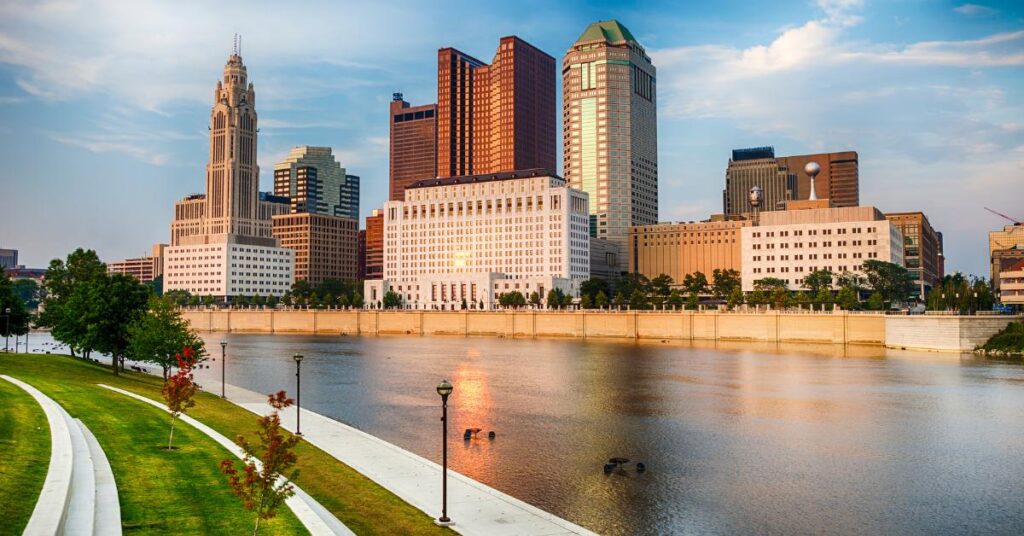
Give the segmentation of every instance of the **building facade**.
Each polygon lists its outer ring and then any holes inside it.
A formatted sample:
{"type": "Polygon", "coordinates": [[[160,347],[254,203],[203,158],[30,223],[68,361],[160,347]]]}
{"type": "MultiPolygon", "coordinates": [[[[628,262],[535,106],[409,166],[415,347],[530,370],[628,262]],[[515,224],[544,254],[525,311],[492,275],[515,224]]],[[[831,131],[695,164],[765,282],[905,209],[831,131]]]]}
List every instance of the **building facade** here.
{"type": "Polygon", "coordinates": [[[365,218],[365,254],[364,279],[371,280],[378,280],[383,278],[384,272],[384,209],[373,209],[370,215],[365,218]]]}
{"type": "Polygon", "coordinates": [[[404,100],[402,93],[395,93],[390,104],[389,196],[389,200],[404,200],[404,191],[406,187],[417,181],[437,176],[437,104],[414,106],[404,100]]]}
{"type": "Polygon", "coordinates": [[[355,280],[358,276],[357,262],[358,258],[358,220],[344,217],[305,212],[280,215],[273,217],[273,232],[282,247],[295,251],[295,280],[305,280],[315,287],[327,279],[344,280],[355,280]]]}
{"type": "Polygon", "coordinates": [[[330,147],[297,146],[293,148],[283,160],[274,166],[274,195],[291,198],[291,212],[310,212],[359,219],[359,177],[347,174],[345,169],[337,162],[330,147]]]}
{"type": "Polygon", "coordinates": [[[828,270],[837,275],[847,272],[863,276],[863,262],[872,259],[903,265],[904,240],[898,226],[887,220],[881,212],[871,206],[830,208],[817,208],[765,212],[760,215],[760,225],[743,227],[741,231],[741,261],[742,287],[745,292],[754,291],[755,281],[766,278],[782,279],[791,290],[803,290],[802,279],[815,270],[828,270]]]}
{"type": "Polygon", "coordinates": [[[796,187],[793,198],[797,200],[807,200],[810,196],[810,177],[805,171],[806,163],[815,162],[822,168],[815,179],[815,190],[817,199],[830,199],[835,207],[852,207],[859,206],[859,160],[858,153],[854,151],[844,151],[842,152],[787,156],[778,158],[779,164],[785,167],[796,176],[796,187]]]}
{"type": "Polygon", "coordinates": [[[629,251],[629,272],[641,274],[651,279],[663,274],[670,276],[676,285],[680,285],[686,275],[701,272],[711,281],[715,269],[740,271],[742,254],[742,229],[751,225],[750,220],[723,220],[717,221],[679,223],[664,223],[630,228],[629,251]]]}
{"type": "Polygon", "coordinates": [[[778,210],[784,208],[786,202],[793,199],[797,186],[796,175],[775,157],[774,148],[770,147],[733,150],[726,170],[726,186],[723,192],[723,211],[726,216],[747,215],[754,211],[749,202],[749,191],[755,186],[760,187],[763,194],[760,211],[778,210]]]}
{"type": "Polygon", "coordinates": [[[0,270],[11,268],[18,266],[18,250],[14,249],[4,249],[0,248],[0,270]]]}
{"type": "Polygon", "coordinates": [[[1001,304],[1008,305],[1013,305],[1019,307],[1024,307],[1024,257],[1011,263],[1004,264],[1000,269],[999,278],[999,298],[1001,304]]]}
{"type": "Polygon", "coordinates": [[[989,232],[990,278],[998,290],[1000,266],[1000,252],[1008,250],[1024,249],[1024,224],[1005,225],[1002,230],[989,232]]]}
{"type": "Polygon", "coordinates": [[[616,242],[625,252],[630,227],[658,222],[658,194],[656,96],[656,70],[645,50],[622,24],[614,20],[592,23],[569,49],[562,61],[563,99],[563,173],[570,186],[588,192],[591,236],[616,242]]]}
{"type": "Polygon", "coordinates": [[[133,276],[141,282],[150,282],[162,275],[164,254],[167,244],[153,244],[151,254],[146,256],[107,263],[107,273],[119,273],[133,276]]]}
{"type": "Polygon", "coordinates": [[[491,65],[452,48],[438,50],[437,155],[437,177],[447,177],[497,173],[525,169],[542,168],[553,174],[556,170],[556,87],[554,58],[514,35],[501,38],[491,65]]]}
{"type": "Polygon", "coordinates": [[[887,213],[885,217],[899,228],[904,238],[904,265],[915,278],[916,289],[916,296],[921,299],[935,286],[939,284],[944,276],[943,270],[941,237],[932,227],[927,217],[922,212],[904,212],[902,213],[887,213]]]}
{"type": "Polygon", "coordinates": [[[206,193],[187,197],[175,204],[175,217],[171,225],[172,240],[164,255],[164,291],[179,290],[226,299],[239,294],[282,295],[294,283],[292,250],[280,248],[272,235],[271,217],[289,210],[282,199],[260,193],[258,189],[259,169],[257,163],[257,123],[254,86],[247,79],[247,71],[237,50],[229,56],[221,81],[217,82],[210,119],[210,148],[206,176],[206,193]]]}
{"type": "Polygon", "coordinates": [[[617,243],[591,236],[589,240],[590,258],[590,274],[591,278],[599,278],[607,280],[611,280],[616,278],[623,274],[627,268],[626,260],[620,247],[617,243]]]}
{"type": "Polygon", "coordinates": [[[567,293],[578,294],[578,283],[590,277],[587,194],[570,188],[563,179],[539,169],[489,175],[436,179],[416,183],[407,189],[405,201],[389,201],[384,208],[384,279],[377,281],[366,280],[364,296],[370,304],[380,301],[389,290],[398,293],[407,307],[419,309],[459,309],[463,304],[491,309],[500,294],[517,290],[527,296],[536,291],[544,299],[548,291],[558,287],[567,293]]]}
{"type": "Polygon", "coordinates": [[[358,281],[362,281],[366,279],[366,231],[364,229],[357,232],[357,274],[356,278],[358,281]]]}

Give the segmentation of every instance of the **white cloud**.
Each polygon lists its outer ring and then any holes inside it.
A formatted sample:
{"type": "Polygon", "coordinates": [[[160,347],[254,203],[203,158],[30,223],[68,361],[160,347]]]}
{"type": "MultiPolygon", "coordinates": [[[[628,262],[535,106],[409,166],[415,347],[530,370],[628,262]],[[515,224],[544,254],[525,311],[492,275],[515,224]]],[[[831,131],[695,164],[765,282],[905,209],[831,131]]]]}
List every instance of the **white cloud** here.
{"type": "Polygon", "coordinates": [[[967,16],[987,16],[996,14],[999,11],[993,8],[981,5],[969,3],[966,3],[953,9],[953,11],[959,14],[967,16]]]}
{"type": "Polygon", "coordinates": [[[166,165],[169,161],[169,156],[165,153],[154,151],[139,144],[126,141],[117,141],[94,136],[90,137],[78,138],[55,133],[48,133],[50,138],[66,145],[83,148],[94,153],[106,153],[111,152],[125,154],[153,165],[166,165]]]}

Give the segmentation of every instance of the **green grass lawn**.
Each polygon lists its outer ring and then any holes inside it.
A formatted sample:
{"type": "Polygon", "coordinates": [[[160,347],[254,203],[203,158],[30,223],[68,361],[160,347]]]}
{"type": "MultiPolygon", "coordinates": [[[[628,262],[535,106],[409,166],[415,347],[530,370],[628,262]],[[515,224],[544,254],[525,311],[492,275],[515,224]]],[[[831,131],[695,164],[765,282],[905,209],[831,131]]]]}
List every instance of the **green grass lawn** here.
{"type": "Polygon", "coordinates": [[[0,503],[0,534],[21,534],[30,517],[36,500],[22,498],[37,497],[43,485],[50,456],[50,439],[46,417],[41,408],[30,395],[19,387],[5,380],[0,380],[0,497],[4,498],[0,503]]]}
{"type": "MultiPolygon", "coordinates": [[[[252,515],[242,509],[240,502],[231,494],[218,467],[220,460],[234,456],[205,436],[184,423],[176,425],[175,445],[182,448],[169,452],[160,448],[166,445],[169,417],[158,409],[94,385],[100,382],[127,390],[161,401],[159,377],[130,373],[115,377],[106,367],[63,356],[48,355],[0,354],[0,371],[34,385],[88,425],[106,451],[118,484],[125,532],[132,534],[239,534],[251,525],[252,515]]],[[[450,530],[435,526],[430,517],[317,448],[303,442],[297,447],[300,475],[296,482],[357,534],[453,534],[450,530]]],[[[212,394],[202,393],[188,414],[230,438],[243,434],[254,441],[257,416],[212,394]]],[[[261,525],[261,534],[305,534],[305,530],[286,507],[277,519],[261,525]]],[[[0,475],[0,492],[7,488],[6,475],[0,475]]],[[[44,460],[49,457],[47,436],[44,460]]],[[[0,523],[7,526],[6,511],[0,523]]],[[[40,408],[35,407],[40,419],[44,419],[40,408]]],[[[0,396],[14,392],[7,388],[0,396]]]]}

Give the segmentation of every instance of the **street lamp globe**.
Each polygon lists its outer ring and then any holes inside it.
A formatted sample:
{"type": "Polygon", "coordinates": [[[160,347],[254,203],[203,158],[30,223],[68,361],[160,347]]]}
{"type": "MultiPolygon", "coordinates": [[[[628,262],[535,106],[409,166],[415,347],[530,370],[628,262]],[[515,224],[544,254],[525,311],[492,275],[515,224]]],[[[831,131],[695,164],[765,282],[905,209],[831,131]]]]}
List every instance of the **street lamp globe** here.
{"type": "Polygon", "coordinates": [[[225,349],[228,343],[225,341],[221,341],[220,344],[223,350],[224,349],[225,349]]]}
{"type": "Polygon", "coordinates": [[[301,362],[304,358],[303,354],[298,353],[293,354],[293,358],[297,364],[301,362]]]}
{"type": "Polygon", "coordinates": [[[438,394],[443,397],[449,396],[453,392],[453,387],[451,383],[446,379],[441,381],[438,385],[436,389],[438,394]]]}

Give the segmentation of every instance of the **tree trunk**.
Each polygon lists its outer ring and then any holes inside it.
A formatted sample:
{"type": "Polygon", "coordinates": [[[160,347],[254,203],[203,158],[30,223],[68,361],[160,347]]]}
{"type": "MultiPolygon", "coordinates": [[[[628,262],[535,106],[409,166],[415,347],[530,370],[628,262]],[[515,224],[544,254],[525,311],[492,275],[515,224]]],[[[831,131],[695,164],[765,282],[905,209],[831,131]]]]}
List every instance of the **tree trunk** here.
{"type": "Polygon", "coordinates": [[[253,536],[257,536],[261,519],[259,513],[256,518],[255,526],[254,527],[253,536]]]}
{"type": "Polygon", "coordinates": [[[116,354],[112,355],[112,364],[113,372],[115,376],[119,375],[118,358],[116,354]]]}
{"type": "Polygon", "coordinates": [[[174,425],[176,416],[172,414],[172,415],[169,440],[168,445],[168,450],[172,450],[172,446],[174,431],[174,425]]]}
{"type": "Polygon", "coordinates": [[[163,376],[163,380],[166,382],[168,378],[169,368],[168,366],[164,365],[162,367],[163,376]]]}

